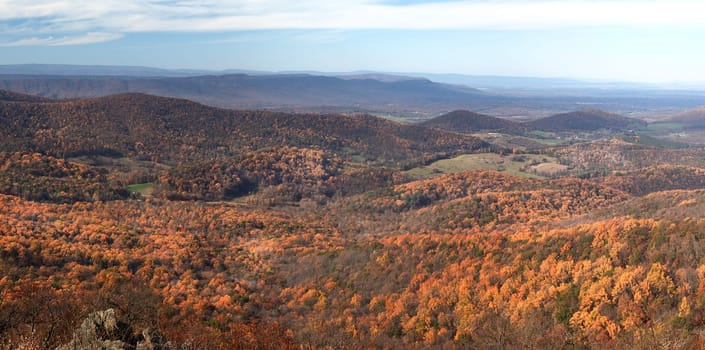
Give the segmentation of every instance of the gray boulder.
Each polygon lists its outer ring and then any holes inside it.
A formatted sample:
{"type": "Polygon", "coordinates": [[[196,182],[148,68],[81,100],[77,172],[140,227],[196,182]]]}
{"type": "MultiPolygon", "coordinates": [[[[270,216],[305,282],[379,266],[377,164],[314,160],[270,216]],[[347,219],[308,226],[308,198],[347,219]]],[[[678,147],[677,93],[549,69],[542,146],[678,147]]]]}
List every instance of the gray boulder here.
{"type": "Polygon", "coordinates": [[[79,328],[74,332],[72,340],[67,344],[57,347],[56,350],[173,350],[177,350],[176,346],[169,342],[156,330],[149,328],[143,330],[141,334],[133,334],[130,326],[117,320],[114,309],[106,309],[108,310],[94,312],[88,315],[79,328]]]}
{"type": "Polygon", "coordinates": [[[79,328],[74,332],[72,340],[68,344],[57,347],[57,350],[101,349],[102,350],[120,350],[125,349],[126,344],[122,341],[117,339],[118,323],[113,309],[106,309],[108,310],[94,312],[88,315],[79,328]]]}

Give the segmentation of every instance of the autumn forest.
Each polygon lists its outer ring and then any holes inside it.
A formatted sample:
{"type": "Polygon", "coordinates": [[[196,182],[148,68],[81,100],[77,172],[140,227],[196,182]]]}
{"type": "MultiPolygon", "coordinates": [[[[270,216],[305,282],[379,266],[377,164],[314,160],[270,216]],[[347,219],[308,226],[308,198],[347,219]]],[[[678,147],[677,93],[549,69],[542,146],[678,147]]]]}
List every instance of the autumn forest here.
{"type": "Polygon", "coordinates": [[[568,113],[521,124],[468,112],[458,112],[419,124],[393,121],[366,114],[295,113],[271,110],[233,110],[210,107],[186,100],[138,94],[64,100],[0,93],[0,349],[51,349],[78,342],[82,322],[95,311],[114,310],[119,326],[104,338],[133,346],[146,339],[146,327],[162,339],[161,349],[705,349],[705,149],[698,145],[661,141],[649,134],[645,122],[596,110],[568,113]]]}

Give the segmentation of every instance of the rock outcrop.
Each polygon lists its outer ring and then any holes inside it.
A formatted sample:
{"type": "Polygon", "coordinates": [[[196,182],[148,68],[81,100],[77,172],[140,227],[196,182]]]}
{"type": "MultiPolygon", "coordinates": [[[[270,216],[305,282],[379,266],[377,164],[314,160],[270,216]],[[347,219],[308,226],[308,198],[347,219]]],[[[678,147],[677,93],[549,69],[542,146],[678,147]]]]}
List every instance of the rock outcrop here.
{"type": "Polygon", "coordinates": [[[167,342],[160,333],[153,329],[149,328],[142,331],[141,334],[133,334],[130,325],[121,322],[117,320],[114,309],[106,309],[108,310],[94,312],[88,315],[79,328],[74,332],[72,340],[67,344],[57,347],[56,350],[81,350],[86,349],[119,350],[133,349],[138,350],[170,350],[178,348],[167,342]]]}

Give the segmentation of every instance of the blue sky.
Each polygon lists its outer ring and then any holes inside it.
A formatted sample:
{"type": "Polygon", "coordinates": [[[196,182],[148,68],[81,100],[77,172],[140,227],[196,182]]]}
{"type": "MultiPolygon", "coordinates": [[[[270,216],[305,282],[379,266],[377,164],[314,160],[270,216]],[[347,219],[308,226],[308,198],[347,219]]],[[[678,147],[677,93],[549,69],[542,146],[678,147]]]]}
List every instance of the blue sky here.
{"type": "Polygon", "coordinates": [[[566,77],[589,79],[658,82],[705,82],[705,1],[613,0],[596,1],[574,0],[468,0],[444,1],[422,0],[216,0],[0,0],[0,64],[42,63],[117,65],[138,65],[164,68],[223,69],[244,69],[274,71],[309,70],[336,72],[363,70],[517,76],[566,77]]]}

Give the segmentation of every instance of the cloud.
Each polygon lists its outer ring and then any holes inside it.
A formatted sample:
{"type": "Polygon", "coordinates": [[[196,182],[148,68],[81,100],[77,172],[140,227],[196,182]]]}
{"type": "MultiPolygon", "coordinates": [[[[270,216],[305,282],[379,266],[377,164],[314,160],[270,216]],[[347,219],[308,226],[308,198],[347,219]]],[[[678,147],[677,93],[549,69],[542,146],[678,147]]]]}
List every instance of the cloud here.
{"type": "Polygon", "coordinates": [[[574,0],[561,1],[555,0],[485,0],[430,1],[408,0],[298,0],[176,0],[172,1],[118,0],[85,1],[73,0],[0,0],[0,24],[7,28],[12,21],[32,22],[30,35],[62,33],[91,32],[125,33],[132,32],[214,32],[277,29],[311,29],[334,30],[367,29],[525,29],[614,26],[705,26],[705,2],[692,0],[604,0],[600,1],[574,0]]]}
{"type": "Polygon", "coordinates": [[[51,36],[47,37],[33,37],[20,39],[10,42],[0,43],[0,47],[25,46],[58,46],[81,45],[98,43],[110,41],[118,39],[122,37],[122,34],[110,33],[91,32],[84,35],[78,36],[67,36],[56,38],[51,36]]]}

